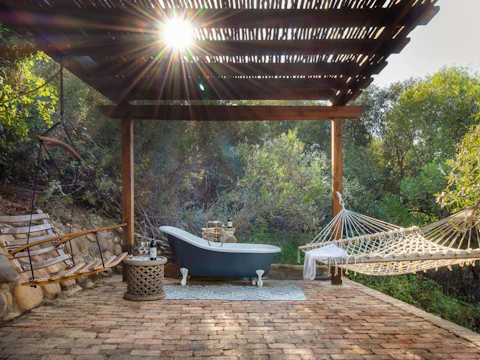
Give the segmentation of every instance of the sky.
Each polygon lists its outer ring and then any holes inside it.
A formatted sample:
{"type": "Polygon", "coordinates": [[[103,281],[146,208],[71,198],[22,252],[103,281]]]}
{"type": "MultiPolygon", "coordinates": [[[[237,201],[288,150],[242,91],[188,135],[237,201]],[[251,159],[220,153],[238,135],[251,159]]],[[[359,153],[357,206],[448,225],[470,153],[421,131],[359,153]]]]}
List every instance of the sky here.
{"type": "Polygon", "coordinates": [[[439,13],[425,26],[419,26],[409,34],[410,41],[400,54],[393,54],[387,59],[388,64],[379,75],[374,76],[374,84],[378,86],[385,86],[393,82],[405,80],[413,76],[422,77],[433,74],[444,66],[467,66],[480,73],[480,29],[478,25],[480,21],[480,0],[439,0],[436,5],[441,7],[439,13]]]}

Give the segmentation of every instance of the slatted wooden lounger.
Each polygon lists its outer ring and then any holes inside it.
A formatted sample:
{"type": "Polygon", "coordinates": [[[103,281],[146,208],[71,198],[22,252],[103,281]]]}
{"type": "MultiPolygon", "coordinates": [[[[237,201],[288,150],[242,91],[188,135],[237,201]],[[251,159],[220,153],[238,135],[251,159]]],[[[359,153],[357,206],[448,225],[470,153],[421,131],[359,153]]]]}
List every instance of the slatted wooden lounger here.
{"type": "Polygon", "coordinates": [[[54,283],[102,272],[119,264],[129,254],[125,253],[107,258],[95,259],[87,263],[82,260],[75,261],[72,256],[64,251],[65,243],[78,237],[92,233],[109,230],[125,226],[125,224],[116,225],[102,228],[87,230],[71,234],[59,235],[54,231],[54,227],[48,222],[49,216],[45,212],[31,215],[9,216],[0,216],[0,238],[0,246],[12,265],[25,281],[22,285],[33,286],[54,283]],[[49,267],[56,264],[60,265],[60,271],[54,275],[40,276],[37,270],[49,267]]]}

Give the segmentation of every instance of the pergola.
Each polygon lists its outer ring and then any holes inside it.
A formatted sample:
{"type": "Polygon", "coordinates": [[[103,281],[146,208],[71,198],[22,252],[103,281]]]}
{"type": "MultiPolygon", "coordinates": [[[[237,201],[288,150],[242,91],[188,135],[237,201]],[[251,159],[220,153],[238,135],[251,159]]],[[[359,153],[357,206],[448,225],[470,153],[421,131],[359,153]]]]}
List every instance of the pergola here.
{"type": "Polygon", "coordinates": [[[107,116],[121,119],[122,141],[123,220],[127,225],[123,244],[134,244],[133,124],[135,119],[215,121],[278,120],[332,120],[332,193],[335,214],[340,210],[335,193],[342,190],[342,119],[357,119],[364,107],[345,106],[373,82],[372,75],[378,74],[387,64],[387,57],[400,52],[409,42],[408,34],[417,26],[427,24],[438,12],[437,0],[0,0],[0,21],[20,34],[31,37],[38,47],[77,76],[116,104],[101,108],[107,116]],[[189,21],[193,26],[194,44],[185,52],[173,51],[165,42],[162,24],[174,17],[189,21]],[[306,104],[298,100],[328,100],[330,104],[310,102],[306,104]],[[257,105],[245,104],[244,100],[266,100],[257,105]],[[267,100],[284,100],[280,106],[267,100]]]}

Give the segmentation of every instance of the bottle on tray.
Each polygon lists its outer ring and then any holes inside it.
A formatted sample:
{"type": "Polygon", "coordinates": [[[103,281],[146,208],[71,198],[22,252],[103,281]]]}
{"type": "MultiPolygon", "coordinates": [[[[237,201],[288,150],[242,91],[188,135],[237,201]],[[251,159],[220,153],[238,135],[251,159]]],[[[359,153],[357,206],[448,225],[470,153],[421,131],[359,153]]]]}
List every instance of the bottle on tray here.
{"type": "Polygon", "coordinates": [[[156,260],[157,258],[157,249],[155,240],[152,240],[150,244],[150,260],[156,260]]]}

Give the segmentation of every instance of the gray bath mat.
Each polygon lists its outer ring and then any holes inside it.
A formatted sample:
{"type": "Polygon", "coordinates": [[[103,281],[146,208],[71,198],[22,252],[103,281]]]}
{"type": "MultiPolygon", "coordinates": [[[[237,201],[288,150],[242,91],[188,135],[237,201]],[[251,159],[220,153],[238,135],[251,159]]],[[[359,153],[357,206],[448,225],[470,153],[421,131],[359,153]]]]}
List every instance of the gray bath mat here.
{"type": "Polygon", "coordinates": [[[243,301],[307,301],[307,299],[299,286],[268,286],[264,287],[250,286],[177,286],[167,285],[163,287],[166,294],[163,300],[220,300],[243,301]]]}

